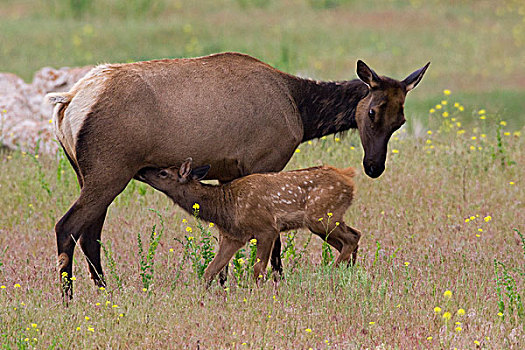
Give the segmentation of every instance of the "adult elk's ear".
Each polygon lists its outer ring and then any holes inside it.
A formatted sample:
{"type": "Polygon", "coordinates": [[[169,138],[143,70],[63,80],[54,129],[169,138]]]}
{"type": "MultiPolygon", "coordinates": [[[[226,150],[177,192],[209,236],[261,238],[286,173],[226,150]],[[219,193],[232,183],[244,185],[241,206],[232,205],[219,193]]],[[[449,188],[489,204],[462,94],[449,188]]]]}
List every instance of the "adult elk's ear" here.
{"type": "Polygon", "coordinates": [[[193,180],[200,180],[204,178],[207,174],[211,167],[212,166],[208,164],[208,165],[201,166],[196,168],[192,170],[191,175],[193,180]]]}
{"type": "Polygon", "coordinates": [[[377,87],[379,84],[381,80],[377,74],[362,61],[358,59],[356,72],[359,78],[366,84],[371,88],[377,87]]]}
{"type": "Polygon", "coordinates": [[[409,75],[408,77],[403,80],[403,82],[405,86],[406,92],[408,92],[415,88],[421,80],[426,71],[430,64],[430,62],[428,62],[425,66],[409,75]]]}
{"type": "Polygon", "coordinates": [[[180,167],[178,174],[180,183],[181,182],[186,182],[189,178],[192,172],[192,158],[190,157],[185,160],[180,167]]]}

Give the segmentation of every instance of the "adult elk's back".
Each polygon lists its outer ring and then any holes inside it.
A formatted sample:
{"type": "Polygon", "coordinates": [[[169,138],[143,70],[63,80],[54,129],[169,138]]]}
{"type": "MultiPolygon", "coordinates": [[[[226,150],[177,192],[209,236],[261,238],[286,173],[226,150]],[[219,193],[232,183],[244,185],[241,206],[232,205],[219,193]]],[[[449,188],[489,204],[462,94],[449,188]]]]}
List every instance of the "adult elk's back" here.
{"type": "MultiPolygon", "coordinates": [[[[357,73],[360,79],[340,82],[322,82],[303,79],[280,71],[252,57],[236,53],[223,53],[199,58],[164,60],[97,66],[68,92],[49,94],[47,99],[56,105],[53,116],[56,135],[76,172],[81,188],[80,196],[56,225],[59,271],[64,283],[64,297],[72,297],[71,281],[73,253],[77,240],[87,258],[91,276],[97,286],[105,285],[99,256],[101,232],[108,206],[140,169],[147,167],[167,167],[181,164],[189,156],[198,164],[211,164],[211,169],[207,178],[225,182],[249,174],[261,172],[276,172],[282,170],[301,142],[353,128],[358,128],[365,154],[363,161],[365,172],[371,177],[377,177],[384,171],[388,139],[405,121],[403,111],[406,94],[420,82],[429,64],[411,74],[402,81],[379,76],[360,60],[357,64],[357,73]]],[[[274,255],[281,248],[275,244],[274,255]]]]}

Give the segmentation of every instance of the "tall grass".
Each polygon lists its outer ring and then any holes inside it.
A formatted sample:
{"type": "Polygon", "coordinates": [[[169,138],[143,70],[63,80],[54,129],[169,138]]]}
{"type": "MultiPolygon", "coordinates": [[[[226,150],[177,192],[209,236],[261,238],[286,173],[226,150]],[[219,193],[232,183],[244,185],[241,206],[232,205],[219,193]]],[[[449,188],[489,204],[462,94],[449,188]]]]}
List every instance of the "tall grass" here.
{"type": "MultiPolygon", "coordinates": [[[[174,344],[212,348],[236,347],[319,348],[397,348],[523,348],[524,251],[521,200],[525,196],[523,184],[523,137],[520,130],[512,130],[500,114],[467,105],[453,93],[445,92],[426,108],[427,127],[416,137],[403,129],[392,136],[386,173],[374,181],[361,174],[355,178],[357,195],[344,220],[363,232],[356,266],[335,268],[329,266],[338,253],[323,249],[323,241],[302,230],[283,234],[284,277],[280,280],[269,279],[257,288],[251,272],[257,243],[248,244],[232,262],[224,288],[215,282],[207,291],[200,276],[217,248],[215,228],[179,211],[165,196],[132,182],[110,207],[102,238],[106,252],[103,261],[109,286],[103,292],[94,288],[79,248],[75,257],[75,300],[65,309],[62,304],[55,260],[56,245],[52,226],[79,194],[74,173],[59,157],[36,156],[19,152],[1,152],[0,249],[7,249],[0,257],[0,296],[1,318],[0,337],[5,347],[37,347],[80,348],[97,346],[168,347],[174,344]],[[142,254],[137,252],[137,232],[148,232],[148,240],[142,239],[142,254]],[[153,207],[163,218],[165,230],[159,235],[159,216],[146,214],[153,207]],[[475,124],[465,127],[465,117],[475,117],[475,124]],[[505,163],[501,162],[499,148],[504,149],[505,163]]],[[[356,132],[302,144],[287,168],[292,169],[323,163],[342,167],[361,164],[362,152],[356,132]]]]}

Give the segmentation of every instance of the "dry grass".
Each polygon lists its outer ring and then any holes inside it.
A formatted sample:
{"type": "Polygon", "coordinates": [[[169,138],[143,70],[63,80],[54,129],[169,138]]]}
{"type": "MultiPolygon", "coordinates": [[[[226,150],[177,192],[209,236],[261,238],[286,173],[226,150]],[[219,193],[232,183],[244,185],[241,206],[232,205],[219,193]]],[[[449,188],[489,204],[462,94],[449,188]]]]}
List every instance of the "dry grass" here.
{"type": "MultiPolygon", "coordinates": [[[[347,214],[346,221],[364,232],[357,267],[333,270],[320,265],[321,241],[314,237],[301,260],[285,262],[285,278],[277,285],[269,281],[260,288],[238,286],[231,275],[226,291],[217,286],[206,291],[187,264],[176,281],[182,249],[173,238],[184,238],[188,224],[197,232],[192,218],[176,209],[161,195],[134,182],[110,208],[103,234],[105,245],[110,242],[123,287],[119,290],[105,265],[109,285],[106,291],[97,291],[90,282],[86,263],[77,248],[75,263],[75,298],[68,308],[62,306],[56,269],[53,224],[75,198],[78,190],[72,171],[67,166],[58,182],[59,160],[39,157],[40,171],[33,156],[19,153],[2,153],[0,157],[1,222],[0,248],[9,247],[0,257],[0,277],[1,333],[4,348],[95,348],[99,347],[196,348],[327,348],[476,348],[475,340],[484,348],[523,348],[525,336],[524,317],[509,309],[509,301],[503,290],[504,312],[500,317],[493,259],[503,262],[517,283],[512,289],[525,298],[524,277],[512,269],[523,269],[525,256],[514,229],[525,231],[523,171],[523,137],[502,127],[503,146],[498,149],[496,132],[500,117],[490,115],[462,133],[462,128],[450,125],[449,118],[460,121],[463,113],[450,106],[455,99],[449,97],[450,117],[430,116],[432,134],[418,139],[401,130],[391,142],[387,171],[376,181],[361,175],[357,177],[357,199],[347,214]],[[153,285],[147,293],[142,290],[137,251],[137,232],[145,239],[159,219],[147,208],[155,208],[164,216],[166,227],[157,252],[153,285]],[[506,165],[502,166],[500,149],[504,152],[506,165]],[[444,312],[451,312],[451,320],[443,319],[444,312]],[[451,299],[443,295],[446,290],[452,291],[451,299]]],[[[341,166],[360,164],[362,153],[357,135],[352,133],[343,138],[329,138],[301,146],[289,165],[290,169],[323,163],[341,166]]],[[[300,231],[295,247],[300,250],[310,233],[300,231]]]]}

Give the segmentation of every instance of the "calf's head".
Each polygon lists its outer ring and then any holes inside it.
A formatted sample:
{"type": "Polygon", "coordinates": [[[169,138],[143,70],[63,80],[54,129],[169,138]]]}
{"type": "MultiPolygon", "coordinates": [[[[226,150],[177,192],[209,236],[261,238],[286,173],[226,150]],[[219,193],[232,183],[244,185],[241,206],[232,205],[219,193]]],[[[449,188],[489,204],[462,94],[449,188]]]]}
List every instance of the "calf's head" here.
{"type": "Polygon", "coordinates": [[[373,178],[379,177],[384,172],[387,150],[387,145],[391,135],[405,123],[404,110],[404,105],[406,94],[417,86],[429,66],[430,62],[420,69],[414,72],[402,81],[378,75],[363,62],[359,60],[357,64],[357,73],[359,77],[369,88],[369,94],[359,102],[356,112],[356,121],[364,151],[363,165],[366,174],[373,178]]]}
{"type": "Polygon", "coordinates": [[[207,174],[210,168],[210,165],[206,165],[194,168],[192,168],[192,158],[189,158],[184,161],[180,167],[158,168],[144,168],[139,171],[136,178],[146,183],[147,183],[156,189],[165,193],[171,190],[175,190],[180,186],[203,179],[207,174]]]}

